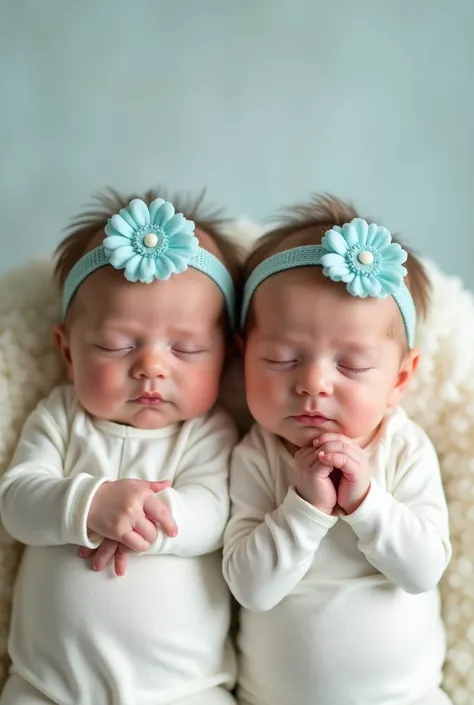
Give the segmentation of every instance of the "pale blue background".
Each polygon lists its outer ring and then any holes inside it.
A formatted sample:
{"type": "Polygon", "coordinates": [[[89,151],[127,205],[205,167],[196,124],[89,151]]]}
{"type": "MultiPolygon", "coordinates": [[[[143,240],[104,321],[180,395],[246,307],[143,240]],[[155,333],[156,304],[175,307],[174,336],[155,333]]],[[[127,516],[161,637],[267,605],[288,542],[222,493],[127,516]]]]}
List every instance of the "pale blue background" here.
{"type": "Polygon", "coordinates": [[[304,199],[313,189],[326,190],[353,200],[360,209],[401,233],[409,243],[441,263],[447,271],[462,275],[473,287],[474,221],[474,0],[330,0],[79,0],[1,0],[0,7],[0,160],[1,247],[0,272],[54,247],[67,220],[88,201],[91,192],[108,184],[121,189],[144,188],[161,182],[176,190],[196,191],[206,184],[212,201],[227,207],[229,213],[262,220],[280,206],[304,199]]]}

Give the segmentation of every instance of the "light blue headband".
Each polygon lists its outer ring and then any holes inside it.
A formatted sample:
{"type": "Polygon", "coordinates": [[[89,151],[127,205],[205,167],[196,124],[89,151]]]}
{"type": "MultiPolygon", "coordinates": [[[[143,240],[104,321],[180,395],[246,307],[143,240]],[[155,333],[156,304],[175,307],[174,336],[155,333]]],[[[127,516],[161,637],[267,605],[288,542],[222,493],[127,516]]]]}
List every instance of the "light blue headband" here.
{"type": "Polygon", "coordinates": [[[299,246],[279,253],[270,257],[257,266],[245,283],[241,316],[241,326],[244,327],[251,300],[258,286],[270,276],[289,269],[306,266],[319,265],[323,267],[323,274],[335,282],[344,282],[349,293],[362,299],[368,296],[383,299],[391,295],[398,305],[403,321],[409,347],[414,348],[416,323],[416,312],[412,296],[403,281],[408,271],[401,265],[407,260],[407,254],[398,243],[393,243],[390,232],[384,227],[368,223],[359,217],[341,227],[335,226],[324,235],[320,245],[299,246]]]}
{"type": "Polygon", "coordinates": [[[72,299],[78,288],[88,276],[98,269],[109,264],[116,269],[124,269],[125,278],[131,282],[151,283],[154,279],[167,280],[171,275],[184,272],[189,266],[205,274],[213,280],[224,295],[231,325],[235,324],[235,292],[233,280],[225,266],[213,255],[199,246],[199,242],[194,234],[195,224],[180,213],[176,214],[172,203],[157,198],[148,206],[141,199],[134,199],[124,208],[110,218],[105,227],[106,236],[102,245],[89,252],[78,261],[71,270],[64,285],[62,303],[62,315],[64,319],[72,299]]]}

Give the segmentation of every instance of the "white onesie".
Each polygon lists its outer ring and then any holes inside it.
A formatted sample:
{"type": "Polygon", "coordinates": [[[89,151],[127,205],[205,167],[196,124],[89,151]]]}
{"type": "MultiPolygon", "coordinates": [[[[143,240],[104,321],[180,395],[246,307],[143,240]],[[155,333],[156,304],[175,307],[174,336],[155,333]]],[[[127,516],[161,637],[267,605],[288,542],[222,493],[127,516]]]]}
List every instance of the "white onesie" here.
{"type": "MultiPolygon", "coordinates": [[[[196,419],[157,430],[139,429],[89,417],[79,406],[71,385],[56,388],[29,417],[9,470],[0,481],[0,516],[9,534],[27,545],[15,589],[9,650],[13,665],[13,684],[6,689],[17,692],[19,678],[53,702],[62,705],[166,705],[221,686],[232,687],[235,676],[234,656],[228,640],[230,616],[229,592],[222,575],[220,547],[229,510],[228,487],[228,459],[237,439],[233,422],[223,411],[215,410],[196,419]],[[125,577],[115,577],[111,567],[97,574],[78,555],[78,545],[96,546],[101,540],[91,541],[87,531],[87,514],[95,492],[104,481],[124,478],[172,481],[172,487],[159,494],[169,504],[179,530],[176,539],[161,534],[147,554],[131,555],[125,577]]],[[[2,705],[14,701],[0,698],[2,705]]],[[[27,698],[25,689],[24,702],[38,702],[27,698]]]]}
{"type": "Polygon", "coordinates": [[[448,515],[436,454],[426,434],[398,408],[384,423],[375,443],[368,450],[372,481],[368,497],[352,515],[327,516],[306,502],[291,488],[292,457],[279,438],[256,425],[235,450],[231,467],[231,491],[232,513],[224,538],[224,573],[234,595],[242,605],[238,646],[240,650],[239,702],[251,705],[410,705],[426,696],[428,705],[448,701],[438,689],[446,650],[437,586],[450,558],[448,515]]]}

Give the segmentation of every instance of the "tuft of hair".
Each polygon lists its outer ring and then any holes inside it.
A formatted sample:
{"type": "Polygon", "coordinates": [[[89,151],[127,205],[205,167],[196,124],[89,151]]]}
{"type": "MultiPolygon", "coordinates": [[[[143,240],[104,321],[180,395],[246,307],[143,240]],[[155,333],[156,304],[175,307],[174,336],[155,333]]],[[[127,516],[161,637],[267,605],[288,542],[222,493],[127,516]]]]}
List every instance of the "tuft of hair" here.
{"type": "MultiPolygon", "coordinates": [[[[258,239],[244,264],[244,281],[248,278],[254,269],[262,262],[273,254],[304,244],[319,244],[327,231],[336,225],[341,227],[356,217],[361,217],[352,205],[329,194],[315,194],[308,203],[296,205],[292,208],[284,210],[277,226],[258,239]]],[[[392,241],[400,244],[407,253],[407,260],[405,264],[408,273],[405,282],[412,295],[418,317],[422,318],[426,316],[430,302],[431,283],[425,267],[415,253],[392,234],[392,241]]],[[[368,218],[364,219],[369,223],[376,222],[368,218]]]]}
{"type": "Polygon", "coordinates": [[[181,212],[188,219],[193,220],[198,228],[206,232],[214,241],[221,254],[223,262],[237,285],[241,282],[241,265],[243,258],[243,249],[228,236],[230,220],[222,217],[221,211],[211,210],[204,204],[205,189],[197,197],[185,196],[168,197],[164,189],[160,188],[149,190],[142,194],[123,195],[111,188],[105,190],[93,196],[95,203],[87,210],[74,218],[66,229],[67,235],[59,244],[55,251],[55,264],[54,275],[59,287],[63,287],[69,273],[78,260],[86,253],[93,238],[104,228],[109,218],[121,209],[126,207],[133,198],[140,198],[148,205],[157,198],[171,201],[177,212],[181,212]]]}

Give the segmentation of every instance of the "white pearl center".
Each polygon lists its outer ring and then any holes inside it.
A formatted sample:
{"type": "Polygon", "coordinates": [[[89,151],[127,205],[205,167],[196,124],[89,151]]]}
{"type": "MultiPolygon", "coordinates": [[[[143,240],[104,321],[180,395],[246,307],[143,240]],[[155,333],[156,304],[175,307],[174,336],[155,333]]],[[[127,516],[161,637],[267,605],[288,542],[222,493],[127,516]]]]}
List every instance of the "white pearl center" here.
{"type": "Polygon", "coordinates": [[[158,242],[158,237],[155,232],[150,232],[145,235],[143,239],[145,246],[152,248],[156,246],[158,242]]]}
{"type": "Polygon", "coordinates": [[[373,253],[369,251],[361,251],[358,256],[359,262],[365,265],[369,265],[373,263],[374,259],[373,253]]]}

